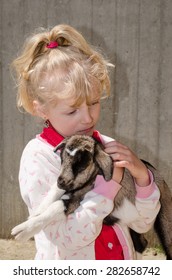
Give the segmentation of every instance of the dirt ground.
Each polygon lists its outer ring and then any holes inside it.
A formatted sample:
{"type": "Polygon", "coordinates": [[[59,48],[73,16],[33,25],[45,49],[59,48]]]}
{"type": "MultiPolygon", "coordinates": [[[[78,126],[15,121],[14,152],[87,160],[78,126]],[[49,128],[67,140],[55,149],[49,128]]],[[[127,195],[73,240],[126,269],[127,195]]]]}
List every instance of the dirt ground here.
{"type": "MultiPolygon", "coordinates": [[[[24,243],[13,240],[8,240],[0,239],[0,260],[30,260],[34,259],[35,252],[35,248],[34,241],[29,241],[24,243]]],[[[143,259],[147,260],[158,259],[156,260],[161,260],[165,259],[165,255],[161,253],[157,251],[159,250],[149,248],[145,251],[143,259]]]]}

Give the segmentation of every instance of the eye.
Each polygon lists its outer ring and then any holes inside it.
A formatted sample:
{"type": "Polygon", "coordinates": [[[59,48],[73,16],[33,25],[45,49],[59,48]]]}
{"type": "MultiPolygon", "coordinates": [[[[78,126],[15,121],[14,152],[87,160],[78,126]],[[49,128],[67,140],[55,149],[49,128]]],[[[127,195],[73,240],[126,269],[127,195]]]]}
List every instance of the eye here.
{"type": "Polygon", "coordinates": [[[77,110],[74,110],[68,113],[67,114],[67,115],[71,115],[75,114],[77,110]]]}
{"type": "Polygon", "coordinates": [[[91,105],[92,106],[96,105],[100,103],[100,100],[96,100],[92,102],[91,105]]]}
{"type": "Polygon", "coordinates": [[[81,172],[86,169],[89,164],[90,164],[91,158],[91,153],[87,151],[78,151],[75,156],[75,158],[74,162],[72,166],[73,174],[76,175],[80,172],[81,172]]]}

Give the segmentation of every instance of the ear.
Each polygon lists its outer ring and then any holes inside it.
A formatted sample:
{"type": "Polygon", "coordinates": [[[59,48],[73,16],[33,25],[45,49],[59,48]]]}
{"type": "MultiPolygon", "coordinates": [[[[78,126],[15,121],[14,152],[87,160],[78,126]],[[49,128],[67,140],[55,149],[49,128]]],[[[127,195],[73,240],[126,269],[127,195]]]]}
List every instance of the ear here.
{"type": "Polygon", "coordinates": [[[99,167],[101,172],[104,177],[106,181],[108,181],[112,178],[113,170],[113,162],[111,157],[106,153],[103,150],[99,143],[96,143],[95,146],[95,160],[99,167]]]}
{"type": "Polygon", "coordinates": [[[45,107],[44,109],[43,105],[41,105],[39,101],[35,100],[33,102],[34,114],[39,117],[45,120],[47,119],[47,118],[45,111],[45,107]]]}

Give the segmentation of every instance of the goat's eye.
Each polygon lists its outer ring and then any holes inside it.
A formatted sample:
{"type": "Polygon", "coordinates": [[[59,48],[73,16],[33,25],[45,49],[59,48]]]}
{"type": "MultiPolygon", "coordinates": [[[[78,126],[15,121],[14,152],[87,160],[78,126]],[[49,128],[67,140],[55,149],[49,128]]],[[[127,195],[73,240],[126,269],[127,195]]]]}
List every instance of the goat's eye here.
{"type": "Polygon", "coordinates": [[[75,156],[75,160],[72,166],[74,176],[75,175],[76,175],[80,172],[86,169],[87,166],[89,165],[91,157],[91,153],[87,151],[82,151],[84,152],[78,151],[76,155],[75,156]]]}

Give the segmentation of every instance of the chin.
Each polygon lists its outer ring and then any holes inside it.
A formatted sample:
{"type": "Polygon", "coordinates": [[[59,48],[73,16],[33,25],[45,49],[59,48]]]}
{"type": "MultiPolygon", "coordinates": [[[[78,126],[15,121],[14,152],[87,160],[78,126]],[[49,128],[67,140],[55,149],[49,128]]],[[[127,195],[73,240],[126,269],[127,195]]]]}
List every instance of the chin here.
{"type": "Polygon", "coordinates": [[[92,130],[80,132],[79,134],[82,135],[92,136],[93,134],[94,129],[90,129],[92,130]]]}

